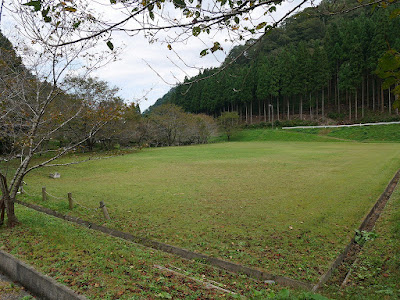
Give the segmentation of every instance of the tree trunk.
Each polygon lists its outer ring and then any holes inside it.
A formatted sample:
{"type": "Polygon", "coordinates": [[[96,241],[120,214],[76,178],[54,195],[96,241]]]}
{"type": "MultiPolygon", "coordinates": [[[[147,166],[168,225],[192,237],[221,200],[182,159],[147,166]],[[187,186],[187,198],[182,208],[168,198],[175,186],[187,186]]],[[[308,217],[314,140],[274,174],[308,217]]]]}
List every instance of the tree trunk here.
{"type": "Polygon", "coordinates": [[[362,118],[364,118],[364,109],[365,93],[365,79],[363,76],[362,81],[362,118]]]}
{"type": "Polygon", "coordinates": [[[293,98],[292,103],[293,101],[292,108],[292,115],[294,118],[295,112],[295,100],[293,97],[292,100],[293,98]]]}
{"type": "Polygon", "coordinates": [[[251,100],[250,105],[250,124],[253,124],[253,105],[251,100]]]}
{"type": "Polygon", "coordinates": [[[374,112],[375,110],[375,101],[376,101],[375,97],[376,93],[375,86],[375,78],[373,78],[372,85],[372,108],[374,112]]]}
{"type": "Polygon", "coordinates": [[[349,109],[349,121],[353,120],[352,119],[352,109],[351,100],[348,93],[348,90],[346,90],[346,101],[348,101],[349,109]]]}
{"type": "Polygon", "coordinates": [[[339,114],[340,112],[340,97],[339,82],[338,69],[338,65],[337,67],[337,110],[339,114]]]}
{"type": "Polygon", "coordinates": [[[334,85],[335,84],[334,88],[335,90],[335,101],[336,111],[337,109],[337,103],[338,95],[339,83],[338,85],[339,81],[339,77],[338,74],[339,70],[338,61],[337,63],[336,78],[334,85]]]}
{"type": "Polygon", "coordinates": [[[324,88],[322,88],[322,104],[321,102],[322,108],[321,106],[322,112],[322,116],[324,119],[325,115],[325,111],[324,108],[325,110],[324,95],[324,88]]]}
{"type": "Polygon", "coordinates": [[[287,120],[290,120],[290,108],[289,97],[287,97],[287,120]]]}
{"type": "Polygon", "coordinates": [[[4,224],[5,207],[5,203],[3,198],[1,198],[0,201],[0,226],[4,224]]]}
{"type": "Polygon", "coordinates": [[[272,94],[268,103],[268,122],[271,122],[271,115],[270,108],[270,104],[273,103],[273,97],[272,94]]]}
{"type": "Polygon", "coordinates": [[[366,82],[366,108],[369,109],[370,109],[369,96],[369,75],[367,75],[366,82]]]}
{"type": "MultiPolygon", "coordinates": [[[[394,101],[396,101],[394,102],[398,101],[398,94],[395,94],[394,98],[395,97],[394,101]]],[[[399,110],[397,106],[396,109],[396,114],[399,115],[399,110]]],[[[395,86],[397,87],[398,86],[397,82],[395,86]]]]}
{"type": "Polygon", "coordinates": [[[332,83],[331,85],[331,80],[328,80],[328,94],[327,96],[328,104],[331,98],[331,92],[332,86],[331,88],[332,83]]]}
{"type": "Polygon", "coordinates": [[[381,82],[381,111],[383,114],[384,110],[384,92],[383,87],[381,82]]]}
{"type": "Polygon", "coordinates": [[[0,174],[0,186],[2,193],[3,196],[0,202],[1,212],[1,221],[0,223],[2,224],[4,220],[4,210],[6,211],[7,217],[7,223],[8,227],[12,227],[18,224],[19,224],[19,222],[15,215],[14,206],[14,199],[10,198],[10,194],[8,189],[6,177],[2,174],[0,174]]]}
{"type": "Polygon", "coordinates": [[[391,90],[389,86],[388,93],[388,107],[389,115],[391,115],[391,90]]]}
{"type": "Polygon", "coordinates": [[[300,119],[303,120],[303,99],[301,95],[300,102],[300,119]]]}
{"type": "Polygon", "coordinates": [[[277,120],[279,121],[280,120],[280,116],[279,103],[279,95],[277,98],[277,120]]]}
{"type": "Polygon", "coordinates": [[[264,119],[265,124],[266,122],[266,104],[264,99],[263,103],[263,107],[264,119]]]}
{"type": "Polygon", "coordinates": [[[355,120],[359,119],[358,118],[358,110],[357,95],[357,88],[355,91],[355,120]]]}

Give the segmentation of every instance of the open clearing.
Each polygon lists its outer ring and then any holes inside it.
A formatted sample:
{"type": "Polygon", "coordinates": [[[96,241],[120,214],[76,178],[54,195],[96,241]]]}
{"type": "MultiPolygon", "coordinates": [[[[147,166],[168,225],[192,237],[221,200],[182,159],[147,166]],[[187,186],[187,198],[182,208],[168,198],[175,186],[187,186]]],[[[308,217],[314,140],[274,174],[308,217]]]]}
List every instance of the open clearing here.
{"type": "MultiPolygon", "coordinates": [[[[76,201],[88,207],[97,208],[100,200],[106,201],[112,219],[107,226],[231,261],[265,270],[269,272],[315,283],[350,238],[400,165],[400,144],[327,143],[315,142],[275,142],[226,143],[197,146],[147,149],[137,153],[57,169],[62,178],[56,180],[48,178],[48,174],[55,170],[43,169],[35,172],[26,177],[27,191],[32,197],[24,197],[25,201],[38,203],[64,212],[68,211],[68,201],[52,198],[44,204],[39,197],[41,187],[46,186],[49,193],[55,196],[65,198],[70,191],[76,201]]],[[[69,213],[99,223],[103,220],[100,212],[77,207],[69,213]]]]}

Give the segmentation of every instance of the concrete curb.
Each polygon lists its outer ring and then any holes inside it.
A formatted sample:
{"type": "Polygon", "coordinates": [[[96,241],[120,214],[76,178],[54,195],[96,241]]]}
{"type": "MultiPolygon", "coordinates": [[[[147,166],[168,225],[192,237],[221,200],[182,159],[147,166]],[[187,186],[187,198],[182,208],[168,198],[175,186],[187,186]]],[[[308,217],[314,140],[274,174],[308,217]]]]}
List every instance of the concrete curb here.
{"type": "Polygon", "coordinates": [[[18,282],[36,296],[40,297],[41,299],[56,300],[87,300],[87,298],[81,295],[76,294],[74,291],[63,285],[51,278],[38,272],[32,267],[17,259],[13,256],[1,250],[0,251],[0,270],[13,280],[18,282]]]}

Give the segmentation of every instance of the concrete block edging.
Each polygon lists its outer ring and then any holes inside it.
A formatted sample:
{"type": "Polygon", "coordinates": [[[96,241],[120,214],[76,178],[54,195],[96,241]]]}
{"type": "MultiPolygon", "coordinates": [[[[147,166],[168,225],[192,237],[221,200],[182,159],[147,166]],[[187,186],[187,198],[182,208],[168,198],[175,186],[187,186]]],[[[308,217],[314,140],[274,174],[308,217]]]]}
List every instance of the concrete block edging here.
{"type": "Polygon", "coordinates": [[[19,260],[10,254],[0,250],[0,270],[13,280],[18,282],[36,296],[42,299],[55,300],[88,300],[85,296],[77,294],[69,288],[59,283],[55,280],[35,270],[34,268],[19,260]]]}

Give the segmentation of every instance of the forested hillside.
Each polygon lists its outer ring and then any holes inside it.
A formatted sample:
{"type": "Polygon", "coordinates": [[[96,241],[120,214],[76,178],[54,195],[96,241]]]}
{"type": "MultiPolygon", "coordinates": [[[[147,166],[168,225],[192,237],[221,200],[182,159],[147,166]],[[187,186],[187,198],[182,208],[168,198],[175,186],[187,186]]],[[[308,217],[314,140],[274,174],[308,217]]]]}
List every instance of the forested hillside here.
{"type": "MultiPolygon", "coordinates": [[[[390,48],[400,49],[400,18],[391,18],[390,14],[396,8],[393,4],[389,8],[370,7],[354,10],[348,13],[329,14],[327,8],[334,3],[324,0],[317,8],[308,8],[288,19],[285,23],[258,42],[251,40],[246,43],[256,43],[249,51],[245,51],[234,63],[221,71],[222,68],[209,69],[192,78],[185,80],[185,84],[179,85],[157,101],[156,105],[168,102],[181,106],[187,111],[217,116],[223,111],[238,111],[244,121],[251,123],[259,121],[270,121],[273,112],[275,119],[291,119],[314,120],[325,117],[347,121],[352,121],[374,116],[381,117],[399,113],[391,107],[395,97],[391,91],[383,88],[382,81],[376,74],[379,58],[390,48]]],[[[225,66],[245,49],[245,45],[235,47],[230,53],[221,67],[225,66]]]]}

